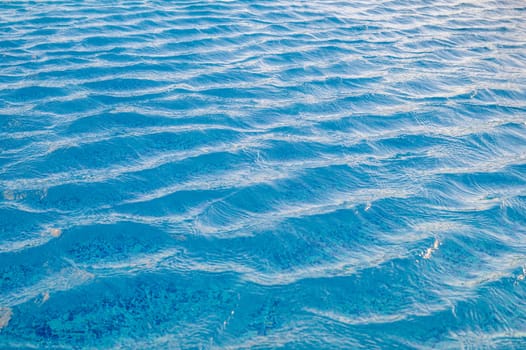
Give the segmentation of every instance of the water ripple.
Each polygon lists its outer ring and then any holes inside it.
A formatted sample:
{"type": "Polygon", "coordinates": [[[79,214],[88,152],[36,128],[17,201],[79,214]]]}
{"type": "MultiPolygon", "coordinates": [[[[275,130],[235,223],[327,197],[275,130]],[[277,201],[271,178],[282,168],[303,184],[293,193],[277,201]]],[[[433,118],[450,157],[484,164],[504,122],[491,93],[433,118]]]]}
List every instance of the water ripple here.
{"type": "Polygon", "coordinates": [[[0,8],[0,41],[0,347],[5,348],[337,348],[526,348],[526,55],[526,8],[521,1],[308,1],[86,1],[75,3],[55,1],[7,1],[0,8]]]}

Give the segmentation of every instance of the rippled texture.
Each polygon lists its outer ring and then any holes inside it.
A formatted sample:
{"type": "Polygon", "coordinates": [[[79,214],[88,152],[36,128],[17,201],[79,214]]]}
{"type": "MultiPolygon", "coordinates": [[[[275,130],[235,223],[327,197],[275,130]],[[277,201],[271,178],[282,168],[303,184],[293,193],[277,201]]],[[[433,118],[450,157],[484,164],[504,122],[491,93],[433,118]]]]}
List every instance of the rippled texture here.
{"type": "Polygon", "coordinates": [[[86,1],[1,1],[0,14],[0,347],[95,348],[383,348],[526,348],[526,4],[522,1],[262,1],[86,1]]]}

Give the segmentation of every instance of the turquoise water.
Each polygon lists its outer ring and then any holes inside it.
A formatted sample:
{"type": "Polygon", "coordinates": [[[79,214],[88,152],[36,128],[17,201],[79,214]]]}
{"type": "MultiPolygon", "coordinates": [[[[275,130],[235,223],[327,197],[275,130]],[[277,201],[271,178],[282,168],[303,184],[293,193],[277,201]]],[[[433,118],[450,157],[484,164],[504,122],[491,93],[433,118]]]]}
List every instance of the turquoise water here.
{"type": "Polygon", "coordinates": [[[229,348],[346,349],[525,349],[526,340],[526,4],[522,1],[261,1],[86,1],[4,1],[0,3],[0,348],[102,349],[106,348],[195,349],[229,348]]]}

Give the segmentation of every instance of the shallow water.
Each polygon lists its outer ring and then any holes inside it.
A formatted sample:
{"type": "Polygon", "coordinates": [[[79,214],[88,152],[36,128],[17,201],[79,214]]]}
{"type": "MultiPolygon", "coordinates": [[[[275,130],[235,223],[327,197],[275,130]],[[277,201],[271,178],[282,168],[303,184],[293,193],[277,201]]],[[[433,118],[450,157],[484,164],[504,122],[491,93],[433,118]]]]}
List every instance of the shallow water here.
{"type": "Polygon", "coordinates": [[[2,1],[0,11],[0,348],[338,348],[526,348],[526,4],[522,1],[243,1],[2,1]]]}

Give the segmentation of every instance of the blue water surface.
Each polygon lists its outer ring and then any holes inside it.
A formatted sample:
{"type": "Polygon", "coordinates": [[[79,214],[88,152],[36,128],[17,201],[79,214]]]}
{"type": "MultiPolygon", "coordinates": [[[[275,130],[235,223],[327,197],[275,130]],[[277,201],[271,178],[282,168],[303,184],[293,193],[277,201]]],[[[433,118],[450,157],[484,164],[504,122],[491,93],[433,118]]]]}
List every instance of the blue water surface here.
{"type": "Polygon", "coordinates": [[[296,1],[280,0],[170,1],[154,0],[14,1],[0,1],[0,348],[99,349],[113,348],[184,349],[338,349],[526,349],[526,3],[522,0],[422,0],[296,1]]]}

